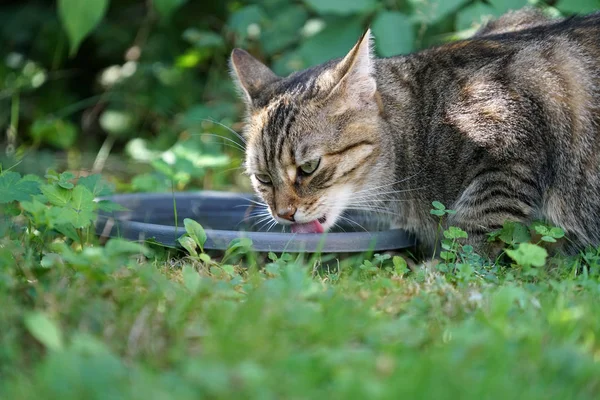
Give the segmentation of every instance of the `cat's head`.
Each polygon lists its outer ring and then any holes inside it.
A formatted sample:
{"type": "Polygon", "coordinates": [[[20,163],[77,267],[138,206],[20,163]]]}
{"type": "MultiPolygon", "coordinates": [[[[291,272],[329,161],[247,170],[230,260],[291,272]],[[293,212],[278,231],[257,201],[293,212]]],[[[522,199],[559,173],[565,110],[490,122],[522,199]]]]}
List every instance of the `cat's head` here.
{"type": "Polygon", "coordinates": [[[247,143],[245,166],[256,191],[269,207],[269,212],[278,223],[292,225],[292,232],[321,232],[330,228],[346,208],[366,197],[369,188],[382,181],[382,145],[378,127],[381,105],[374,76],[374,61],[371,53],[370,34],[368,30],[344,58],[283,77],[277,76],[266,66],[243,50],[235,49],[231,56],[232,73],[247,104],[247,116],[244,134],[247,143]]]}

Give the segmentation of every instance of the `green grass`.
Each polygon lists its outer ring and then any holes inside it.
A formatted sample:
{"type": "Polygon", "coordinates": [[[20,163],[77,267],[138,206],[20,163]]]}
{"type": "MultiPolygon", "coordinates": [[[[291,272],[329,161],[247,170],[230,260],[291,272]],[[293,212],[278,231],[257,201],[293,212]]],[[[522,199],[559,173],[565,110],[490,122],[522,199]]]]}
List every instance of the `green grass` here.
{"type": "Polygon", "coordinates": [[[44,179],[7,170],[0,173],[0,272],[0,399],[303,399],[325,398],[356,399],[475,399],[490,398],[547,399],[598,398],[600,394],[600,250],[589,250],[575,258],[548,257],[544,245],[565,240],[563,230],[537,223],[530,228],[541,238],[536,243],[527,227],[510,222],[492,236],[508,245],[502,265],[477,256],[471,246],[463,245],[467,233],[453,226],[443,230],[445,215],[454,212],[435,202],[432,213],[440,218],[441,262],[418,265],[409,270],[403,257],[384,254],[346,258],[254,254],[247,240],[235,241],[223,254],[208,254],[202,247],[207,237],[202,227],[192,220],[184,220],[185,234],[179,240],[189,256],[114,238],[101,245],[94,236],[92,223],[100,209],[115,210],[115,203],[94,203],[93,198],[111,191],[98,175],[77,178],[72,174],[49,171],[44,179]]]}
{"type": "Polygon", "coordinates": [[[250,257],[232,261],[237,266],[207,267],[197,259],[157,256],[143,257],[139,248],[118,241],[108,246],[68,251],[34,269],[33,255],[18,242],[4,239],[0,245],[0,260],[4,260],[0,290],[0,399],[171,399],[226,398],[236,399],[365,398],[481,399],[486,398],[552,399],[597,398],[600,394],[600,290],[597,267],[589,268],[582,259],[551,261],[534,276],[520,268],[478,267],[466,278],[425,266],[408,273],[398,272],[388,259],[375,260],[376,269],[356,258],[330,264],[329,268],[314,268],[312,263],[287,257],[255,262],[250,257]],[[576,270],[574,262],[586,266],[576,270]],[[15,257],[8,268],[9,254],[15,257]]]}

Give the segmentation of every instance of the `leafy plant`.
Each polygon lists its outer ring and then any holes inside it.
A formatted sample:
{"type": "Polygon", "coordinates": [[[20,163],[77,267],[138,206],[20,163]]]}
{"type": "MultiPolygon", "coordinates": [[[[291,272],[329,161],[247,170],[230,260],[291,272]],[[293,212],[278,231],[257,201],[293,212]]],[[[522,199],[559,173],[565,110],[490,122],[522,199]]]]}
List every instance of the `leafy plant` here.
{"type": "Polygon", "coordinates": [[[500,1],[461,0],[443,1],[395,1],[365,0],[349,3],[337,0],[288,3],[282,0],[237,2],[169,0],[78,1],[62,0],[57,2],[16,3],[0,8],[0,20],[7,28],[0,35],[6,45],[0,52],[5,63],[0,68],[0,80],[5,88],[5,96],[0,97],[0,124],[9,126],[9,153],[19,161],[30,150],[57,148],[70,152],[69,168],[80,167],[81,152],[94,159],[94,171],[105,169],[108,155],[143,140],[146,151],[135,150],[127,153],[138,161],[151,164],[156,172],[143,175],[133,186],[129,183],[136,173],[124,180],[121,190],[169,190],[173,186],[180,188],[230,185],[236,175],[225,170],[239,165],[241,140],[219,124],[238,130],[242,109],[226,68],[231,47],[245,47],[282,75],[345,54],[368,25],[374,32],[377,55],[384,56],[406,53],[444,41],[465,37],[487,19],[532,2],[553,15],[589,11],[599,6],[595,0],[528,1],[524,0],[500,1]],[[193,161],[211,158],[216,162],[199,168],[193,161]],[[175,149],[193,146],[199,158],[175,149]],[[63,71],[77,71],[77,84],[71,84],[72,75],[63,71]],[[211,135],[219,135],[223,140],[205,140],[211,135]],[[189,138],[203,138],[200,144],[194,144],[189,138]],[[139,154],[153,154],[142,161],[139,154]]]}
{"type": "MultiPolygon", "coordinates": [[[[518,265],[528,269],[532,267],[541,267],[545,265],[548,254],[545,249],[535,244],[527,243],[520,243],[516,249],[507,249],[506,254],[515,261],[518,265]]],[[[529,274],[535,275],[535,270],[530,270],[529,274]]]]}
{"type": "Polygon", "coordinates": [[[97,216],[98,210],[111,211],[121,209],[117,204],[109,201],[95,201],[96,196],[103,196],[111,192],[109,187],[100,180],[100,175],[93,175],[77,179],[72,173],[66,172],[59,174],[51,170],[46,176],[47,183],[32,175],[22,177],[17,172],[5,171],[0,176],[0,185],[3,189],[0,195],[0,202],[8,205],[12,211],[10,216],[19,224],[18,216],[27,222],[23,226],[29,236],[29,240],[42,244],[48,239],[56,235],[64,235],[69,239],[82,245],[89,240],[92,226],[97,216]]]}
{"type": "Polygon", "coordinates": [[[443,230],[444,217],[448,215],[452,215],[456,214],[456,211],[448,209],[439,201],[433,201],[432,204],[434,208],[430,210],[430,214],[438,217],[438,227],[436,231],[434,254],[438,253],[437,252],[437,248],[438,238],[439,232],[443,230]]]}
{"type": "Polygon", "coordinates": [[[207,239],[206,233],[200,224],[193,220],[188,218],[187,217],[184,221],[185,229],[187,233],[181,236],[178,241],[185,250],[188,251],[189,255],[205,262],[210,263],[211,261],[210,256],[204,252],[203,246],[207,239]],[[201,251],[198,253],[198,248],[201,251]]]}

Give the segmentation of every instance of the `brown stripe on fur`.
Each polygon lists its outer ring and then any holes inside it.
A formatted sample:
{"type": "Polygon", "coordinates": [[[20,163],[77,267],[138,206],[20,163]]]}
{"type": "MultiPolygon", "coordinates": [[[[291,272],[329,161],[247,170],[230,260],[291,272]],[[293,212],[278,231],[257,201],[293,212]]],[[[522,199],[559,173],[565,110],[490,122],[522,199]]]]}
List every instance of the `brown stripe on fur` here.
{"type": "Polygon", "coordinates": [[[368,145],[374,145],[373,141],[367,140],[362,140],[362,141],[349,145],[339,150],[334,151],[326,153],[327,156],[331,156],[340,155],[357,148],[358,147],[368,145]]]}

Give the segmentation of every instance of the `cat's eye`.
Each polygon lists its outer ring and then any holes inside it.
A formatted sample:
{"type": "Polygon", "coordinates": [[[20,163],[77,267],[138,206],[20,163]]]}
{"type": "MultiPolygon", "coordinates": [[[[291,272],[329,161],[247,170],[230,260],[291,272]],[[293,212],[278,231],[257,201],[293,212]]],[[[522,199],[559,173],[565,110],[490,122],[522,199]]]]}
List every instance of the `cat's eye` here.
{"type": "Polygon", "coordinates": [[[299,166],[300,171],[305,175],[309,175],[313,173],[318,167],[320,163],[320,158],[312,160],[311,160],[299,166]]]}
{"type": "Polygon", "coordinates": [[[267,174],[255,174],[256,179],[260,182],[264,184],[271,184],[271,177],[267,174]]]}

